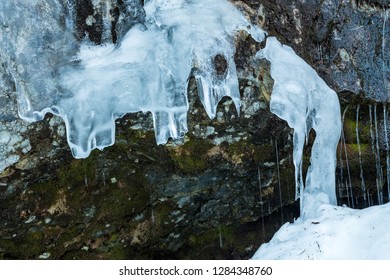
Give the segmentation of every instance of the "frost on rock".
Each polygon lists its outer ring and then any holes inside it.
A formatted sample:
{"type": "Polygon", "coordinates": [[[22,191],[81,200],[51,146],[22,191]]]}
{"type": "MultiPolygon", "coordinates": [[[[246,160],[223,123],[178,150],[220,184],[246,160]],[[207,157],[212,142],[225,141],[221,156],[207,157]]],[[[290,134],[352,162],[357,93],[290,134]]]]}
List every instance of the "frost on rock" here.
{"type": "Polygon", "coordinates": [[[294,147],[293,155],[295,168],[296,186],[296,198],[300,197],[302,217],[316,216],[316,211],[321,204],[336,204],[335,181],[336,149],[340,136],[341,128],[340,107],[338,97],[306,62],[296,55],[292,48],[283,45],[273,37],[268,37],[266,47],[257,54],[258,57],[263,57],[271,62],[271,76],[275,79],[270,104],[271,112],[288,122],[289,126],[294,129],[293,143],[294,147]],[[302,156],[305,142],[311,129],[315,129],[316,137],[311,152],[310,167],[308,168],[305,185],[303,182],[302,169],[302,156]]]}
{"type": "MultiPolygon", "coordinates": [[[[258,42],[264,38],[264,32],[251,25],[233,5],[225,0],[206,1],[172,0],[168,1],[158,0],[145,1],[145,23],[131,26],[130,30],[115,44],[97,46],[89,42],[78,43],[73,33],[72,8],[71,1],[48,0],[16,1],[0,1],[0,25],[2,36],[0,40],[0,55],[6,57],[8,69],[15,81],[18,98],[19,114],[23,119],[34,121],[41,120],[48,111],[59,116],[64,120],[67,131],[67,139],[73,154],[77,158],[87,157],[92,149],[106,147],[114,143],[115,131],[115,120],[127,113],[140,111],[152,113],[157,144],[167,143],[168,138],[176,139],[183,136],[187,131],[187,85],[189,76],[193,73],[198,83],[200,98],[209,116],[213,118],[219,101],[225,96],[231,97],[239,112],[240,105],[238,83],[234,61],[234,34],[239,30],[247,30],[258,42]],[[218,55],[224,57],[228,66],[224,74],[217,73],[213,59],[218,55]]],[[[125,1],[131,3],[136,1],[125,1]]]]}

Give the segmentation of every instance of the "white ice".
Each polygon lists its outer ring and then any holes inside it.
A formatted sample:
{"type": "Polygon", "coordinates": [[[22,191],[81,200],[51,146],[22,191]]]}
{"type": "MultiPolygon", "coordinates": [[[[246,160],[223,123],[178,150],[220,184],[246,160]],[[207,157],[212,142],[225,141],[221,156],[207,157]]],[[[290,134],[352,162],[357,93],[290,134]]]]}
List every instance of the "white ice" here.
{"type": "Polygon", "coordinates": [[[297,198],[300,197],[301,209],[301,216],[305,218],[316,216],[317,209],[323,204],[337,204],[335,189],[336,148],[340,137],[341,128],[340,107],[337,94],[331,89],[327,85],[309,65],[295,53],[293,49],[280,43],[275,37],[268,37],[266,47],[256,55],[260,58],[264,57],[271,62],[271,75],[274,80],[274,84],[270,104],[271,111],[282,119],[286,120],[289,126],[294,129],[294,147],[293,156],[294,160],[297,194],[297,198]],[[315,129],[316,137],[311,151],[310,166],[307,173],[305,185],[303,181],[302,166],[303,148],[311,129],[315,129]]]}
{"type": "Polygon", "coordinates": [[[238,30],[247,30],[258,42],[264,38],[264,32],[252,25],[232,4],[225,0],[206,1],[174,0],[167,1],[157,0],[145,1],[146,23],[132,27],[117,45],[96,46],[85,41],[80,47],[72,35],[72,20],[60,20],[63,15],[62,6],[58,0],[36,0],[30,1],[17,0],[0,2],[0,26],[4,35],[0,40],[1,47],[0,54],[8,57],[9,70],[15,81],[18,95],[19,113],[22,118],[32,121],[41,120],[48,111],[60,116],[65,120],[67,131],[67,139],[73,154],[77,158],[87,157],[92,149],[97,148],[102,149],[114,143],[115,131],[115,120],[127,113],[140,111],[152,113],[154,122],[156,139],[158,144],[166,143],[169,138],[176,139],[182,137],[187,131],[187,86],[189,75],[193,73],[198,83],[200,98],[209,116],[213,118],[219,101],[225,96],[231,97],[239,112],[240,104],[238,82],[234,61],[234,36],[238,30]],[[214,64],[215,55],[223,55],[227,62],[227,70],[223,77],[217,75],[214,64]]]}

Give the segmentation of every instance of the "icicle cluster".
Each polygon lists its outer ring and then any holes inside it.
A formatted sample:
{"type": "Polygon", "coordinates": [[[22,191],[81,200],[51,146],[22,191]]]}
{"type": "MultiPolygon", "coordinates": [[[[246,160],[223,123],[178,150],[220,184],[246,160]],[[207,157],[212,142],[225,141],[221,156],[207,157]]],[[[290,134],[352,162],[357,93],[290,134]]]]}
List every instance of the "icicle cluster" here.
{"type": "MultiPolygon", "coordinates": [[[[229,96],[234,102],[239,113],[240,97],[234,59],[235,48],[234,35],[239,30],[246,30],[258,43],[264,39],[265,32],[250,24],[246,18],[226,0],[168,0],[145,0],[145,22],[131,26],[127,33],[115,44],[97,46],[87,42],[79,44],[73,35],[72,5],[64,5],[58,0],[0,1],[0,26],[2,34],[0,41],[0,55],[6,58],[8,70],[14,78],[18,99],[20,117],[33,121],[41,120],[47,112],[59,115],[66,124],[68,142],[76,159],[87,157],[92,149],[102,149],[114,143],[116,119],[129,112],[148,111],[153,114],[156,140],[158,144],[166,143],[169,138],[181,138],[187,131],[187,86],[189,75],[193,74],[197,81],[200,98],[210,118],[215,117],[217,104],[225,96],[229,96]],[[215,68],[216,56],[226,62],[226,68],[222,73],[215,68]]],[[[294,162],[296,169],[297,194],[308,213],[322,203],[336,204],[335,187],[335,153],[340,134],[340,109],[337,96],[318,76],[313,69],[297,56],[291,48],[281,45],[274,37],[267,39],[266,47],[257,55],[271,61],[271,74],[275,81],[271,101],[271,111],[286,121],[294,130],[294,162]],[[311,165],[307,174],[305,190],[303,190],[302,161],[303,147],[310,129],[316,130],[316,138],[312,150],[311,165]]]]}
{"type": "Polygon", "coordinates": [[[213,118],[219,101],[225,96],[231,97],[239,112],[240,102],[238,83],[234,61],[234,35],[239,30],[246,30],[257,40],[261,41],[265,33],[249,23],[245,17],[231,4],[224,0],[206,1],[172,0],[168,1],[156,0],[147,1],[144,8],[146,13],[145,24],[132,26],[125,36],[115,45],[96,46],[86,42],[78,47],[72,33],[72,20],[59,20],[63,15],[62,6],[57,0],[41,0],[27,1],[18,0],[14,1],[2,1],[0,5],[0,19],[5,35],[1,40],[2,48],[9,61],[9,70],[15,79],[17,90],[20,116],[33,122],[42,119],[47,112],[61,116],[65,122],[67,130],[67,139],[75,158],[86,158],[92,149],[102,149],[114,143],[115,129],[115,120],[128,112],[149,111],[153,116],[157,144],[165,144],[169,138],[176,139],[182,137],[187,131],[187,87],[188,79],[192,70],[198,83],[200,98],[209,116],[213,118]],[[223,76],[215,70],[214,58],[218,55],[227,61],[227,68],[223,76]]]}

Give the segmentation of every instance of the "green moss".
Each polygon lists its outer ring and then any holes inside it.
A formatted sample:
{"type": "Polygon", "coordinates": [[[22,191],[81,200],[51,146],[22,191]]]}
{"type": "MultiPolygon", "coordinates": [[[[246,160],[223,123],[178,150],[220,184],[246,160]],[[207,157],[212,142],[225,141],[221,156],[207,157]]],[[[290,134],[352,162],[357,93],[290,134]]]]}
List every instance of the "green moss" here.
{"type": "Polygon", "coordinates": [[[186,173],[194,174],[204,170],[208,167],[207,157],[207,153],[213,146],[212,144],[205,140],[195,138],[191,138],[190,140],[183,145],[178,147],[174,147],[170,149],[170,156],[173,160],[180,170],[186,173]]]}
{"type": "Polygon", "coordinates": [[[169,233],[172,229],[172,223],[170,222],[172,218],[171,213],[176,210],[176,205],[171,201],[165,201],[159,203],[154,206],[153,205],[153,210],[155,217],[155,222],[156,230],[158,231],[159,235],[163,235],[169,233]]]}
{"type": "Polygon", "coordinates": [[[44,183],[41,183],[34,185],[31,186],[31,190],[34,194],[39,196],[39,204],[40,208],[47,209],[57,201],[60,196],[61,190],[55,182],[48,182],[44,183]]]}
{"type": "MultiPolygon", "coordinates": [[[[356,126],[356,120],[349,119],[345,119],[343,127],[346,143],[357,143],[356,126]]],[[[359,140],[361,144],[366,143],[370,143],[371,139],[370,129],[370,125],[363,122],[359,122],[358,127],[359,136],[359,140]]]]}
{"type": "Polygon", "coordinates": [[[97,155],[98,151],[94,150],[88,158],[84,159],[73,159],[69,165],[64,166],[59,169],[58,174],[58,182],[59,186],[67,187],[70,186],[75,186],[77,187],[85,184],[85,178],[95,178],[97,155]]]}
{"type": "Polygon", "coordinates": [[[119,244],[111,248],[107,254],[107,259],[114,260],[123,260],[127,259],[127,254],[125,248],[121,245],[119,244]]]}
{"type": "Polygon", "coordinates": [[[274,161],[274,149],[271,144],[255,145],[247,140],[242,140],[228,145],[227,151],[230,157],[234,161],[244,161],[244,160],[248,161],[253,160],[257,163],[263,163],[269,161],[274,161]]]}
{"type": "Polygon", "coordinates": [[[262,163],[265,162],[272,161],[274,157],[274,149],[273,145],[269,144],[262,144],[264,145],[256,146],[256,151],[255,158],[256,162],[262,163]]]}
{"type": "MultiPolygon", "coordinates": [[[[347,147],[348,152],[354,154],[358,154],[359,152],[359,145],[357,144],[348,144],[347,147]]],[[[360,144],[360,151],[362,155],[362,156],[368,154],[370,151],[371,153],[370,148],[368,144],[360,144]]]]}
{"type": "Polygon", "coordinates": [[[2,257],[6,256],[6,258],[17,259],[30,259],[37,258],[42,253],[44,249],[43,242],[43,232],[30,230],[24,237],[12,239],[0,239],[0,247],[2,250],[2,257]]]}
{"type": "Polygon", "coordinates": [[[214,229],[197,234],[190,235],[188,240],[190,245],[196,247],[202,247],[210,245],[219,246],[220,246],[220,238],[222,238],[222,245],[228,247],[233,243],[234,243],[234,231],[232,227],[232,226],[222,225],[214,229]]]}

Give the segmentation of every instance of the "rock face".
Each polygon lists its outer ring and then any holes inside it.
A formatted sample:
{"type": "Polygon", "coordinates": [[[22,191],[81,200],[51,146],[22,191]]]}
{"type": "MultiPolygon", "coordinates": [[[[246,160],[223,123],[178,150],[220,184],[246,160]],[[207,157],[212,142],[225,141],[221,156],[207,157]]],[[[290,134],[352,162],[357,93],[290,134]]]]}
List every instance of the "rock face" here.
{"type": "Polygon", "coordinates": [[[390,71],[389,60],[390,46],[389,42],[390,34],[390,25],[388,21],[390,4],[389,0],[381,1],[359,1],[327,0],[319,1],[310,0],[306,1],[292,1],[287,4],[283,1],[249,1],[251,6],[262,12],[260,16],[270,34],[277,36],[287,44],[293,47],[296,52],[315,68],[327,83],[349,101],[351,96],[357,95],[374,102],[389,102],[390,82],[390,71]]]}
{"type": "MultiPolygon", "coordinates": [[[[18,119],[14,84],[0,55],[0,259],[34,259],[38,258],[69,259],[145,259],[168,258],[192,259],[249,258],[261,243],[267,241],[281,225],[299,215],[295,199],[294,172],[292,161],[292,130],[268,110],[273,83],[267,61],[255,59],[254,55],[262,47],[244,32],[236,36],[236,62],[242,101],[240,117],[228,97],[220,102],[215,120],[208,118],[199,100],[194,79],[190,81],[188,96],[190,103],[188,133],[182,141],[160,146],[155,145],[152,119],[149,114],[129,114],[117,121],[116,144],[101,151],[94,151],[88,159],[74,160],[66,143],[64,123],[55,116],[47,115],[43,121],[30,124],[18,119]]],[[[344,129],[338,152],[337,184],[340,204],[345,203],[352,207],[363,207],[387,201],[389,137],[390,133],[389,103],[389,25],[387,21],[390,6],[389,1],[246,1],[232,1],[251,21],[294,48],[323,78],[339,95],[342,106],[344,129]]],[[[143,1],[120,0],[80,1],[69,1],[74,12],[77,29],[75,33],[79,41],[88,39],[97,44],[119,41],[129,27],[144,21],[143,1]]],[[[309,166],[310,146],[315,136],[310,134],[304,156],[304,171],[309,166]]],[[[216,70],[223,72],[226,66],[220,57],[215,57],[216,70]]]]}

